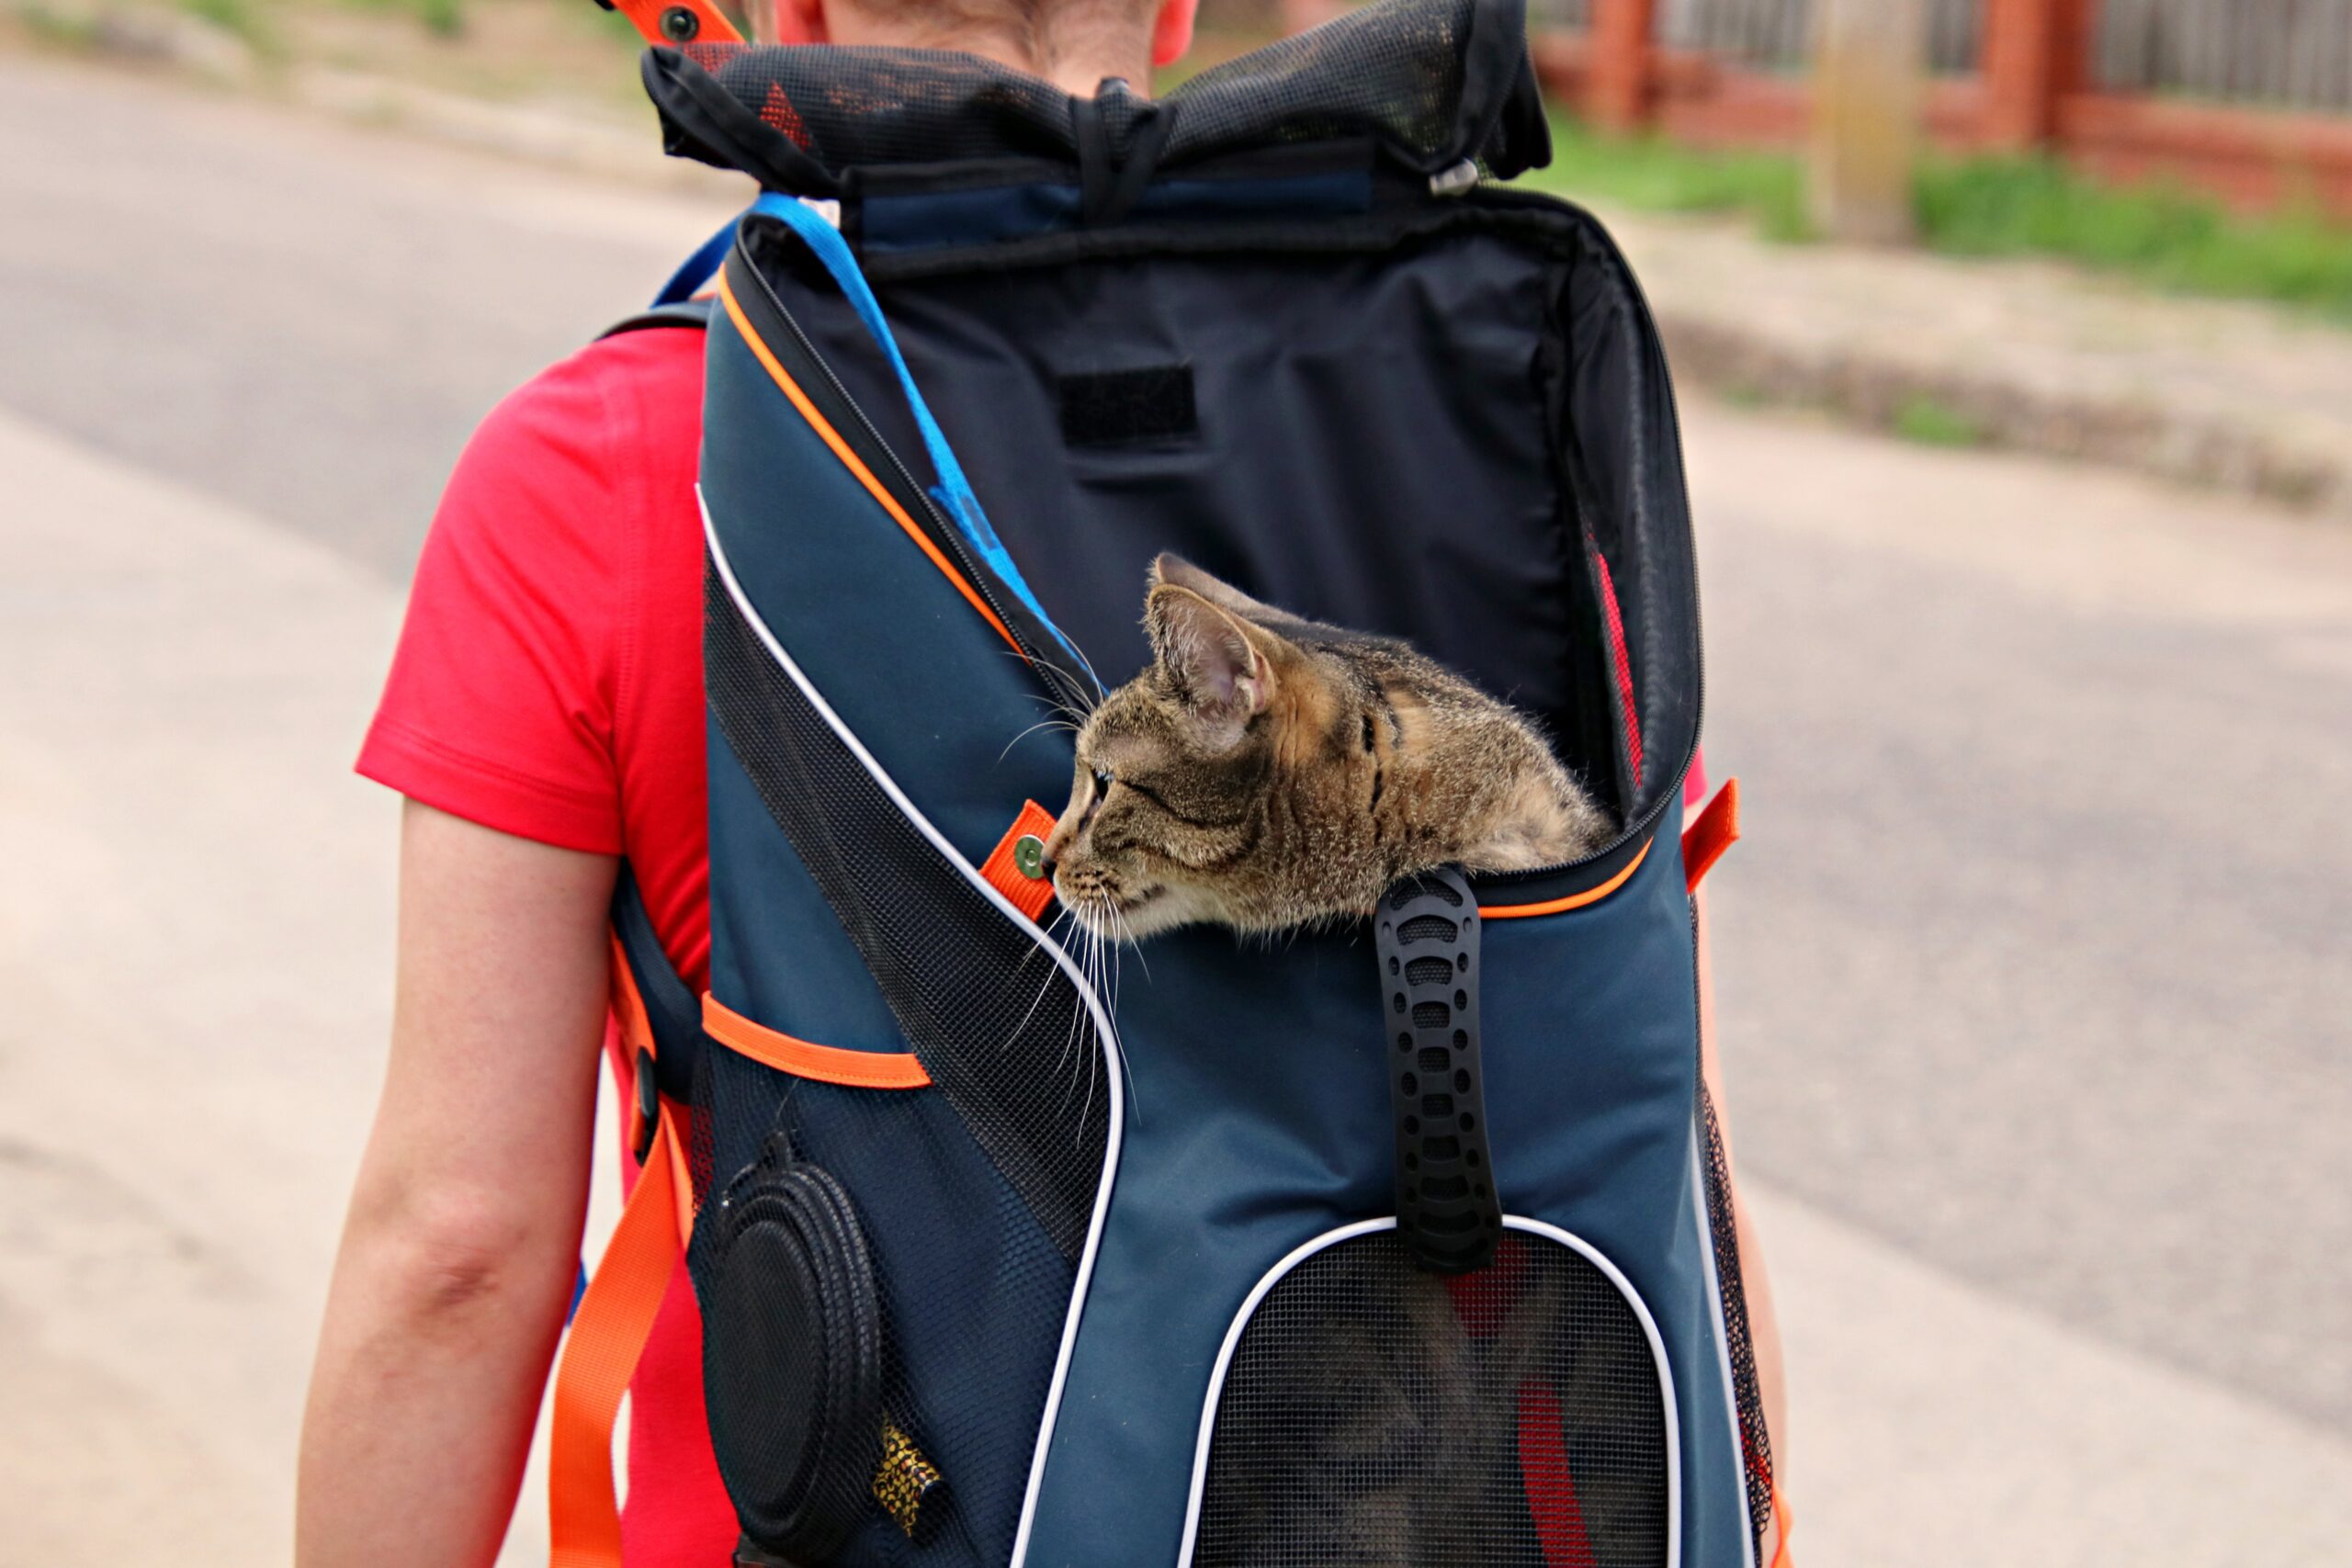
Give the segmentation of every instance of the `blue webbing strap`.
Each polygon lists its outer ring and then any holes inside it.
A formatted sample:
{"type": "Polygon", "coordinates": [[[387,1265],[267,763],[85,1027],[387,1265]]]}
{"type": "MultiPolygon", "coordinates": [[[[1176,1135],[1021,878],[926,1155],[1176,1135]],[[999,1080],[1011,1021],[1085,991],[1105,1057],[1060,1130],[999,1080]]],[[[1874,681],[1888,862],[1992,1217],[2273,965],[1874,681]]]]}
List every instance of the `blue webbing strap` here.
{"type": "Polygon", "coordinates": [[[1084,660],[1047,615],[989,525],[953,451],[921,395],[874,295],[847,244],[831,222],[798,198],[764,192],[746,212],[778,219],[808,244],[835,280],[890,363],[920,431],[938,481],[933,493],[987,565],[1084,666],[1084,660]]]}
{"type": "Polygon", "coordinates": [[[697,288],[715,274],[732,243],[740,219],[730,220],[699,246],[673,274],[653,300],[654,309],[687,300],[697,288]]]}

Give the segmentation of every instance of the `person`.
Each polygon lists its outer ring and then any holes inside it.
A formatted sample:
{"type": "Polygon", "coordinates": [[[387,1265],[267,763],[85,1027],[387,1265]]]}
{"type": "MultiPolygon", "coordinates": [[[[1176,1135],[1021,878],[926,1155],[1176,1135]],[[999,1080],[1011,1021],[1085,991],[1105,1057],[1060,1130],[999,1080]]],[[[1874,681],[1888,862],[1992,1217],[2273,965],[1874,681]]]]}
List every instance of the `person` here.
{"type": "MultiPolygon", "coordinates": [[[[303,1432],[296,1528],[300,1568],[490,1562],[503,1538],[572,1288],[589,1179],[600,1036],[611,1051],[605,915],[624,853],[669,958],[693,988],[704,987],[708,962],[701,629],[702,541],[694,488],[700,428],[702,333],[675,327],[636,331],[594,343],[513,393],[481,425],[452,476],[418,565],[401,639],[357,769],[402,795],[397,990],[389,1066],[332,1280],[303,1432]]],[[[962,49],[1088,95],[1112,76],[1139,85],[1190,47],[1196,0],[778,0],[780,33],[814,41],[962,49]]],[[[699,1323],[684,1266],[678,1268],[633,1382],[622,1544],[628,1568],[699,1568],[731,1561],[738,1530],[712,1456],[701,1393],[699,1323]]],[[[1778,1435],[1777,1347],[1758,1261],[1748,1268],[1752,1321],[1778,1435]]]]}

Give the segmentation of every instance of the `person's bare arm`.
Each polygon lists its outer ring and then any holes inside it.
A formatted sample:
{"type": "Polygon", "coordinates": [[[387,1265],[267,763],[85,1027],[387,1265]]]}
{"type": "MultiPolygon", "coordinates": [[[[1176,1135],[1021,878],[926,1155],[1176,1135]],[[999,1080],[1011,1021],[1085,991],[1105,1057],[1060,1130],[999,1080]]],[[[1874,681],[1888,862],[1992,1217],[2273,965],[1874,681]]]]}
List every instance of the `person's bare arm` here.
{"type": "Polygon", "coordinates": [[[412,802],[403,813],[397,994],[389,1070],[345,1224],[311,1386],[300,1458],[296,1554],[300,1568],[420,1562],[458,1568],[493,1560],[508,1520],[574,1274],[588,1181],[602,1024],[607,1002],[606,914],[616,862],[511,837],[412,802]]]}
{"type": "MultiPolygon", "coordinates": [[[[1716,1114],[1727,1167],[1735,1168],[1731,1188],[1735,1227],[1751,1345],[1756,1361],[1758,1392],[1777,1479],[1785,1474],[1788,1447],[1787,1409],[1781,1340],[1762,1248],[1747,1205],[1739,1196],[1727,1111],[1720,1077],[1713,1017],[1705,892],[1695,894],[1702,1074],[1716,1114]]],[[[1770,1561],[1777,1544],[1778,1526],[1765,1542],[1765,1561],[1770,1561]]]]}

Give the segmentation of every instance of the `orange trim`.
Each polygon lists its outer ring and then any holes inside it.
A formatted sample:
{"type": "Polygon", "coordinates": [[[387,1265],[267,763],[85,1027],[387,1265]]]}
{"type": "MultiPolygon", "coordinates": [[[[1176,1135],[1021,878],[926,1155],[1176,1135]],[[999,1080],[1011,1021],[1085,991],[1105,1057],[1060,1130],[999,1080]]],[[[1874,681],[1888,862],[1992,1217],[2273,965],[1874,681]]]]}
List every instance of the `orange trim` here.
{"type": "Polygon", "coordinates": [[[1623,886],[1639,868],[1649,852],[1653,840],[1644,844],[1632,862],[1604,883],[1589,890],[1542,903],[1513,906],[1479,906],[1481,919],[1527,918],[1552,915],[1585,907],[1605,898],[1623,886]]]}
{"type": "Polygon", "coordinates": [[[1682,851],[1688,888],[1694,892],[1712,867],[1740,837],[1738,781],[1736,777],[1727,779],[1683,833],[1682,851]]]}
{"type": "Polygon", "coordinates": [[[1028,800],[980,869],[981,876],[1034,922],[1056,895],[1050,877],[1031,878],[1021,872],[1014,861],[1015,847],[1023,838],[1034,836],[1043,844],[1049,837],[1057,819],[1034,800],[1028,800]]]}
{"type": "Polygon", "coordinates": [[[704,1032],[712,1039],[746,1056],[794,1077],[849,1087],[888,1089],[906,1089],[928,1087],[932,1080],[915,1055],[904,1053],[883,1053],[841,1048],[803,1041],[761,1025],[731,1010],[707,993],[703,996],[704,1032]]]}
{"type": "Polygon", "coordinates": [[[731,321],[763,367],[828,446],[974,609],[1018,653],[1023,652],[1009,629],[822,415],[755,332],[735,297],[722,265],[718,280],[719,298],[731,321]]]}

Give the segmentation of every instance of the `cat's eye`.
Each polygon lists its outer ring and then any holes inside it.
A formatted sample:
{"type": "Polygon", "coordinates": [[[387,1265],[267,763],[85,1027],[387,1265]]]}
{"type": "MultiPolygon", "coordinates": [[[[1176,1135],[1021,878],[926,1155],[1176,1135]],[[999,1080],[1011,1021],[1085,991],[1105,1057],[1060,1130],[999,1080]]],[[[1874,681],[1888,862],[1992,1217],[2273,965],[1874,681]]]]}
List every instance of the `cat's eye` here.
{"type": "Polygon", "coordinates": [[[1363,716],[1362,724],[1362,741],[1364,751],[1371,754],[1375,749],[1375,730],[1373,716],[1368,713],[1363,716]]]}
{"type": "Polygon", "coordinates": [[[1115,781],[1112,773],[1108,770],[1098,766],[1093,771],[1093,778],[1098,800],[1106,795],[1115,781]]]}

